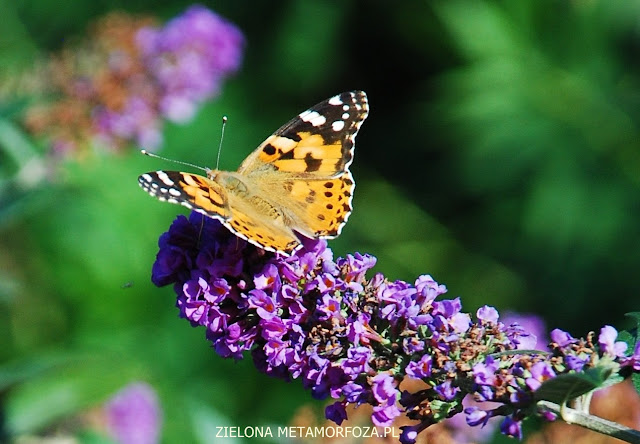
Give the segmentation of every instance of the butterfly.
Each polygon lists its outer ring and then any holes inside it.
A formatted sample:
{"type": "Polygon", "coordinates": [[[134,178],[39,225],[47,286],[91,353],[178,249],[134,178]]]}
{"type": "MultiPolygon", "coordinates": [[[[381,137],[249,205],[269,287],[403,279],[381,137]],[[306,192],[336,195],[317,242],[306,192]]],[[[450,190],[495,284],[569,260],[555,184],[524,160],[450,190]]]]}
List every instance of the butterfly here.
{"type": "Polygon", "coordinates": [[[353,160],[355,138],[361,125],[368,115],[367,95],[361,90],[339,94],[314,106],[295,117],[270,136],[244,160],[236,172],[206,169],[207,176],[175,171],[148,172],[139,176],[139,184],[146,192],[162,201],[178,204],[218,220],[235,235],[263,249],[288,256],[301,246],[301,236],[308,238],[334,238],[339,235],[352,210],[351,206],[355,183],[349,167],[353,160]]]}

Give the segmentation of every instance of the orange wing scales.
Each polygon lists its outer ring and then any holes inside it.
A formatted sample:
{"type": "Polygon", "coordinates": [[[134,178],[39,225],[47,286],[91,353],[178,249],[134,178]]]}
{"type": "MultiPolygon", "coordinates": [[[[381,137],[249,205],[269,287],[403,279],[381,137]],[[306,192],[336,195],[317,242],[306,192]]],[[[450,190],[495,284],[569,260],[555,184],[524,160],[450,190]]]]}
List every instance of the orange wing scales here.
{"type": "Polygon", "coordinates": [[[290,254],[301,244],[293,232],[285,227],[279,227],[272,224],[256,224],[255,219],[237,209],[233,209],[231,220],[222,222],[225,226],[237,235],[247,241],[263,249],[270,251],[290,254]]]}
{"type": "Polygon", "coordinates": [[[349,217],[352,210],[351,202],[355,185],[352,174],[348,171],[339,177],[334,179],[293,182],[291,189],[291,194],[295,201],[299,202],[303,209],[300,213],[307,216],[299,225],[294,228],[306,236],[314,238],[333,238],[338,236],[349,217]]]}

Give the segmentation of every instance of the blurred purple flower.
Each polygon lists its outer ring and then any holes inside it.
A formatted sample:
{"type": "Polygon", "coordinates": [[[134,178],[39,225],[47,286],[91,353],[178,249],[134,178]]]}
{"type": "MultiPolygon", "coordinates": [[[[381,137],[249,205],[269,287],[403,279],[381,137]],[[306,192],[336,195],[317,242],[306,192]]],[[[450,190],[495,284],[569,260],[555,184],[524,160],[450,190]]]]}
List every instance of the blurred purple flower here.
{"type": "Polygon", "coordinates": [[[345,420],[347,419],[347,414],[344,405],[344,403],[340,402],[336,402],[326,407],[325,412],[325,417],[331,420],[335,423],[339,425],[345,420]]]}
{"type": "Polygon", "coordinates": [[[464,409],[462,414],[459,414],[447,419],[445,422],[446,428],[450,431],[453,443],[465,444],[468,443],[480,443],[487,442],[499,427],[500,421],[500,417],[495,417],[493,407],[497,407],[499,404],[474,401],[472,395],[467,395],[463,400],[464,409]]]}
{"type": "Polygon", "coordinates": [[[156,148],[162,143],[161,124],[153,105],[148,99],[133,95],[128,98],[122,108],[117,110],[101,107],[96,107],[93,116],[95,128],[99,139],[105,146],[112,146],[116,140],[127,140],[132,141],[138,145],[151,148],[156,148]]]}
{"type": "Polygon", "coordinates": [[[199,105],[203,102],[217,95],[223,80],[238,70],[241,64],[244,38],[241,32],[233,25],[203,6],[195,4],[181,15],[170,21],[161,29],[149,27],[143,28],[138,32],[136,41],[146,65],[160,90],[158,101],[161,115],[175,122],[185,122],[192,119],[199,105]]]}
{"type": "Polygon", "coordinates": [[[105,412],[108,431],[119,444],[153,444],[159,442],[162,414],[156,393],[148,384],[139,382],[130,384],[122,389],[105,404],[105,412]]]}
{"type": "Polygon", "coordinates": [[[149,17],[137,17],[123,13],[108,14],[98,21],[82,46],[70,46],[52,59],[48,81],[59,97],[47,106],[32,106],[25,118],[25,124],[33,133],[51,136],[52,154],[69,155],[96,142],[97,146],[111,150],[118,149],[133,143],[150,150],[157,149],[163,143],[162,118],[181,123],[191,120],[204,102],[213,98],[219,93],[225,80],[239,70],[242,61],[244,37],[237,27],[203,6],[195,5],[160,28],[149,17]]]}
{"type": "Polygon", "coordinates": [[[534,314],[520,313],[506,311],[502,316],[502,321],[505,325],[510,326],[517,323],[522,329],[522,331],[527,333],[529,336],[525,347],[518,347],[522,348],[540,350],[547,350],[549,340],[546,335],[546,326],[544,320],[540,317],[534,314]]]}

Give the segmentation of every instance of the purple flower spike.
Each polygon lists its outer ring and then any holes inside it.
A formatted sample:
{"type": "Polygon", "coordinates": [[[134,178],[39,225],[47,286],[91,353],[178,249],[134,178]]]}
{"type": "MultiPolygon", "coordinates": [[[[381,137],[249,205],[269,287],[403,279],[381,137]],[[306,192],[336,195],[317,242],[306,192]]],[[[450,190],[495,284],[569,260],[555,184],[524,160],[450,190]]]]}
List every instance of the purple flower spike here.
{"type": "Polygon", "coordinates": [[[497,309],[487,306],[480,308],[475,319],[463,311],[460,298],[435,300],[447,290],[428,276],[422,276],[413,283],[385,279],[381,274],[365,276],[376,260],[372,256],[356,254],[334,260],[324,240],[305,240],[302,247],[288,258],[266,252],[234,236],[217,221],[194,213],[189,219],[180,216],[162,236],[153,275],[154,283],[175,285],[181,316],[189,320],[193,326],[205,326],[207,338],[221,356],[241,359],[246,351],[250,351],[255,365],[261,372],[289,381],[299,378],[315,399],[336,399],[325,411],[326,417],[339,424],[345,421],[347,405],[369,404],[373,407],[372,422],[378,426],[391,426],[397,417],[404,415],[416,423],[402,428],[401,443],[412,443],[426,427],[465,411],[466,427],[484,427],[487,435],[502,416],[501,432],[510,436],[522,437],[522,419],[537,412],[535,392],[547,381],[558,375],[581,371],[597,366],[601,359],[634,369],[640,366],[640,346],[627,358],[614,328],[602,328],[597,348],[591,335],[586,339],[577,339],[557,328],[551,334],[550,352],[535,352],[536,336],[545,336],[540,330],[528,330],[513,319],[509,323],[501,322],[497,309]],[[463,399],[473,400],[473,406],[463,404],[463,399]],[[410,392],[405,385],[421,387],[410,392]]]}
{"type": "Polygon", "coordinates": [[[484,363],[480,362],[473,367],[473,373],[475,380],[476,384],[483,385],[493,385],[496,381],[496,373],[499,367],[499,361],[496,361],[493,357],[488,357],[484,363]]]}
{"type": "Polygon", "coordinates": [[[372,391],[375,398],[381,404],[389,402],[394,404],[398,396],[398,392],[395,381],[391,375],[386,373],[380,373],[373,378],[372,383],[372,391]]]}
{"type": "Polygon", "coordinates": [[[518,336],[522,336],[522,334],[526,334],[526,339],[521,339],[522,342],[527,342],[518,349],[527,349],[546,350],[549,341],[546,337],[546,328],[544,320],[535,314],[520,314],[511,312],[503,313],[502,319],[505,325],[511,326],[516,325],[520,327],[518,336]]]}
{"type": "Polygon", "coordinates": [[[451,382],[452,381],[448,380],[438,385],[434,388],[435,392],[440,396],[440,398],[446,401],[452,401],[460,391],[459,387],[454,387],[451,382]]]}
{"type": "Polygon", "coordinates": [[[530,371],[531,375],[526,381],[527,386],[532,390],[537,390],[542,384],[546,380],[555,377],[556,375],[552,368],[550,364],[546,362],[537,362],[532,366],[530,371]]]}

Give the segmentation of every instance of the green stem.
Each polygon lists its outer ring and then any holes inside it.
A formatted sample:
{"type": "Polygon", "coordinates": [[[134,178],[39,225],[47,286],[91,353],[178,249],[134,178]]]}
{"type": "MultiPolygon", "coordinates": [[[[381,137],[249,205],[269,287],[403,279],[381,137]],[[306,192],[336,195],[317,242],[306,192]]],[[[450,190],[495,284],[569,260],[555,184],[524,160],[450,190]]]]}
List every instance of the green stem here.
{"type": "Polygon", "coordinates": [[[568,424],[575,424],[596,432],[622,440],[629,443],[640,444],[640,432],[631,428],[622,425],[578,410],[556,404],[549,401],[541,400],[536,405],[554,413],[568,424]]]}

